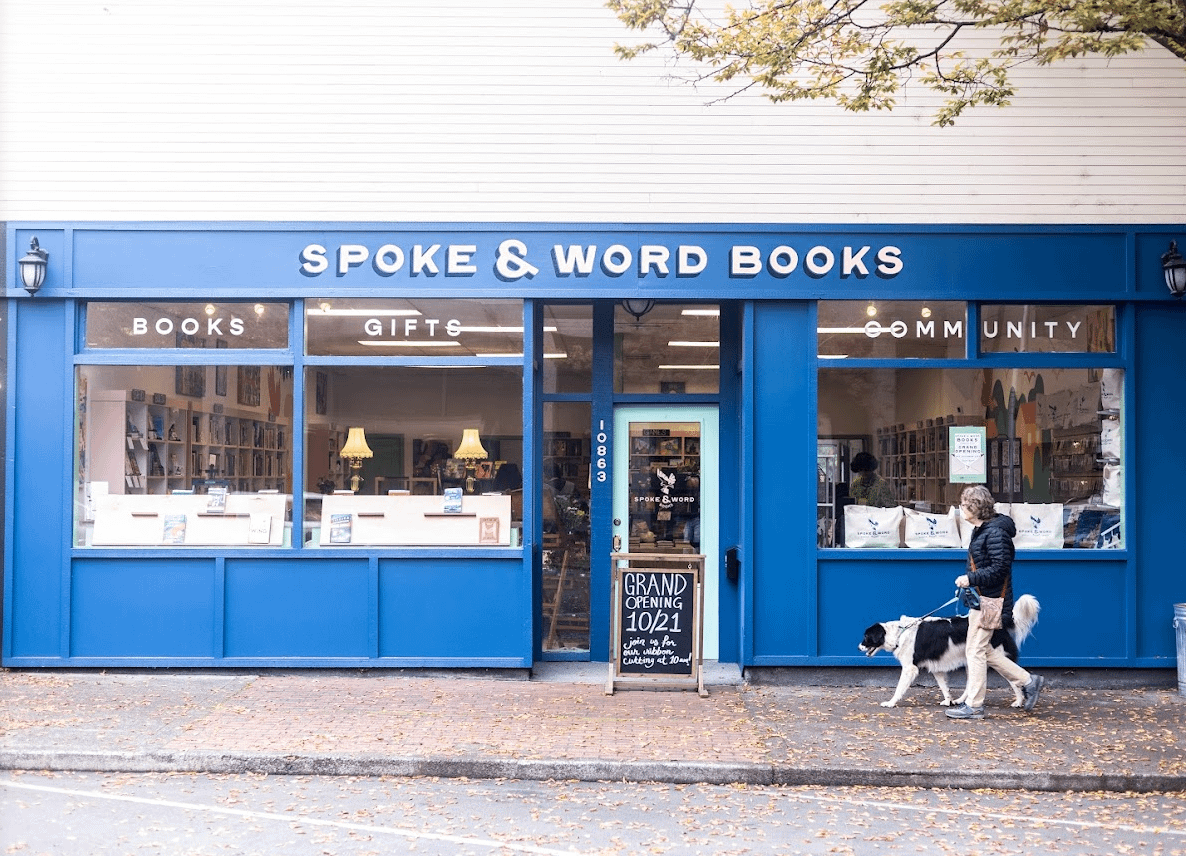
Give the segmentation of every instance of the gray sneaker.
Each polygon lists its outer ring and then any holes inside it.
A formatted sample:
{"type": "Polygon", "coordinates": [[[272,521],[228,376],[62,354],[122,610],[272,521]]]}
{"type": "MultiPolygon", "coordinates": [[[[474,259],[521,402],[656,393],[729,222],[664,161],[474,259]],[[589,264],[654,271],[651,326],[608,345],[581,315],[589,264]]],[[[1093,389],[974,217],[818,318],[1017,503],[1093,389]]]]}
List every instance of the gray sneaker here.
{"type": "Polygon", "coordinates": [[[1023,707],[1025,711],[1032,711],[1037,701],[1045,682],[1045,677],[1038,675],[1034,675],[1028,683],[1022,688],[1023,698],[1023,707]]]}
{"type": "Polygon", "coordinates": [[[984,707],[971,707],[965,703],[955,708],[947,709],[946,716],[953,719],[962,720],[981,720],[985,718],[984,707]]]}

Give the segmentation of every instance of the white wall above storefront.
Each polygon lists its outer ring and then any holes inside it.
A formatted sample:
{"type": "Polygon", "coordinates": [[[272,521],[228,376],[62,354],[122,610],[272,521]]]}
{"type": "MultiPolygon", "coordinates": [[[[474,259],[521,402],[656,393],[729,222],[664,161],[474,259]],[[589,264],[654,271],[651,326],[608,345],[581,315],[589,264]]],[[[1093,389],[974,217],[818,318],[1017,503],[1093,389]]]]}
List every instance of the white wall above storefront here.
{"type": "Polygon", "coordinates": [[[1186,66],[1158,46],[1139,56],[1079,60],[1015,73],[1020,93],[1009,109],[976,109],[945,130],[930,125],[936,99],[915,89],[890,114],[854,115],[826,103],[774,105],[753,93],[717,102],[726,90],[676,82],[692,70],[667,67],[657,57],[621,63],[612,45],[635,41],[599,0],[464,0],[444,5],[408,0],[329,3],[300,0],[214,0],[210,2],[3,0],[0,17],[0,219],[456,221],[978,223],[1178,223],[1186,221],[1186,165],[1179,154],[1186,121],[1186,66]]]}

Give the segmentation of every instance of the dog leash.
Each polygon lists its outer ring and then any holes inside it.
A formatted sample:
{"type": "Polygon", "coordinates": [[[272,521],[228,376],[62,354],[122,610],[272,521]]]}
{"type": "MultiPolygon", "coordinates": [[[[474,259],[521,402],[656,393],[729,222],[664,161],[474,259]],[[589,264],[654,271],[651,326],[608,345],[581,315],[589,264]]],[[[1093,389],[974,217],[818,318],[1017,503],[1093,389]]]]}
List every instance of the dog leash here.
{"type": "Polygon", "coordinates": [[[921,622],[926,618],[931,616],[950,605],[959,601],[959,590],[957,589],[956,594],[949,600],[927,613],[917,618],[911,623],[904,625],[904,627],[910,627],[921,622]]]}

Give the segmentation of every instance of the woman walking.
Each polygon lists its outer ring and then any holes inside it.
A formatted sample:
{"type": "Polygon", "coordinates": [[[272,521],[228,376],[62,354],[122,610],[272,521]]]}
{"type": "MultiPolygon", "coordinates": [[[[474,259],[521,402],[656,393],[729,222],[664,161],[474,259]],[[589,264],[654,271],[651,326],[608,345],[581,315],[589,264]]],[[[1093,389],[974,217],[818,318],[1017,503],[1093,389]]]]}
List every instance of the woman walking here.
{"type": "MultiPolygon", "coordinates": [[[[965,520],[975,526],[969,546],[968,571],[956,579],[956,586],[976,588],[982,597],[1002,598],[1002,627],[1007,630],[1013,626],[1012,568],[1016,527],[1011,517],[996,513],[993,496],[984,486],[976,485],[965,489],[961,496],[961,511],[965,520]]],[[[1002,648],[991,646],[994,629],[981,626],[981,609],[970,609],[966,648],[967,668],[967,684],[964,704],[945,712],[949,718],[961,720],[983,720],[988,668],[989,664],[1010,683],[1021,688],[1024,709],[1029,712],[1035,705],[1045,680],[1042,676],[1032,675],[1007,657],[1002,648]]]]}

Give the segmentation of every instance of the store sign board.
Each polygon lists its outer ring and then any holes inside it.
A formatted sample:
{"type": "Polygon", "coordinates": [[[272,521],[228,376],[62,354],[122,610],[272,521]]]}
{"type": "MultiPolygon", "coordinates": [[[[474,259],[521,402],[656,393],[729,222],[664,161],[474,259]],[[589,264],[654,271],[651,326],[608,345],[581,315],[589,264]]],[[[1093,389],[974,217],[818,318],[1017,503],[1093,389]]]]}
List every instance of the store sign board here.
{"type": "Polygon", "coordinates": [[[630,275],[685,278],[725,272],[730,277],[748,278],[766,274],[782,279],[796,274],[817,278],[827,276],[892,278],[903,271],[902,249],[892,244],[794,245],[782,244],[767,248],[749,244],[733,244],[721,253],[712,253],[704,246],[693,244],[643,244],[632,247],[623,243],[599,244],[554,243],[549,246],[535,246],[515,237],[501,241],[492,253],[483,254],[477,244],[414,243],[406,245],[391,242],[376,244],[344,243],[333,246],[317,243],[306,244],[299,253],[299,272],[308,278],[329,275],[344,279],[362,268],[385,278],[393,275],[471,277],[489,269],[501,280],[510,282],[538,276],[546,269],[557,278],[586,277],[597,274],[614,278],[630,275]]]}
{"type": "MultiPolygon", "coordinates": [[[[38,236],[56,259],[71,259],[66,268],[51,266],[45,288],[50,295],[65,289],[124,300],[137,293],[223,297],[260,293],[314,298],[386,292],[455,297],[467,296],[622,297],[622,287],[641,287],[649,297],[698,295],[704,299],[862,299],[891,290],[900,299],[1051,300],[1064,293],[1101,302],[1125,298],[1132,275],[1132,231],[1078,226],[1052,230],[1037,226],[738,224],[438,223],[348,224],[331,222],[287,225],[226,223],[77,226],[67,233],[38,228],[38,236]],[[1089,265],[1067,265],[1066,259],[1091,260],[1089,265]]],[[[1159,265],[1154,278],[1142,276],[1137,289],[1165,290],[1159,265]]],[[[17,246],[33,233],[27,228],[9,225],[17,246]]]]}

